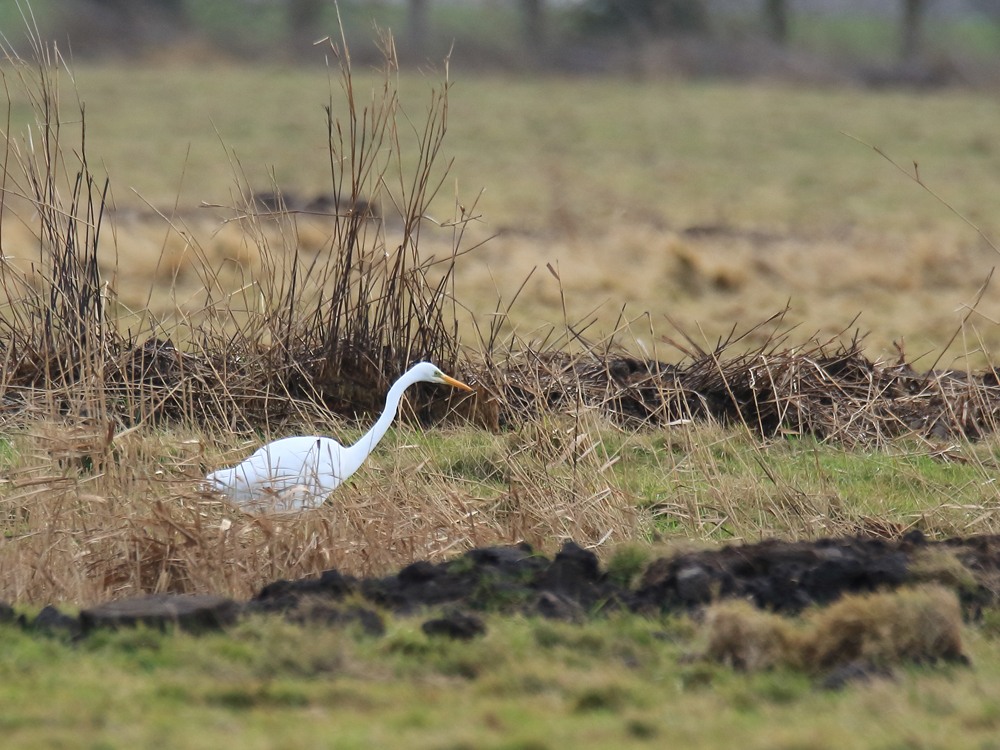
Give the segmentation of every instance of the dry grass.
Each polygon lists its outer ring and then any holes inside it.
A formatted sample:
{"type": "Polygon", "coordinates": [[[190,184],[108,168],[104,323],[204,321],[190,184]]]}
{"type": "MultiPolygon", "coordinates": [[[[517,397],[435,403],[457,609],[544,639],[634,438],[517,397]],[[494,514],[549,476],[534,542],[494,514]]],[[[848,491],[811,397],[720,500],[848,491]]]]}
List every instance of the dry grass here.
{"type": "Polygon", "coordinates": [[[415,446],[397,446],[337,493],[333,501],[305,514],[255,516],[230,506],[197,487],[207,468],[222,463],[221,452],[242,442],[232,435],[208,435],[203,431],[137,431],[113,440],[83,425],[33,423],[9,446],[15,462],[6,466],[2,500],[5,534],[0,543],[0,564],[6,572],[0,590],[0,599],[30,602],[71,601],[79,605],[144,592],[220,592],[246,599],[271,580],[307,576],[332,567],[356,575],[382,575],[418,559],[438,560],[469,548],[527,540],[551,552],[562,538],[573,538],[591,544],[620,542],[642,533],[649,516],[637,510],[615,480],[583,462],[571,473],[540,465],[535,456],[512,457],[507,467],[512,474],[507,490],[463,485],[435,468],[432,458],[415,446]]]}
{"type": "MultiPolygon", "coordinates": [[[[394,47],[387,36],[382,86],[357,103],[347,53],[331,46],[331,55],[345,54],[340,83],[349,107],[343,122],[328,107],[330,176],[334,198],[321,209],[332,231],[319,248],[300,254],[295,225],[299,211],[289,211],[279,191],[264,202],[243,181],[233,223],[239,225],[239,246],[253,249],[253,265],[216,264],[196,240],[170,221],[166,233],[186,243],[175,254],[167,242],[153,274],[174,274],[187,262],[201,291],[199,300],[174,305],[175,315],[166,320],[147,308],[125,311],[117,298],[119,267],[101,265],[108,252],[101,231],[107,207],[108,181],[99,182],[87,161],[84,109],[64,115],[58,75],[65,65],[58,51],[35,38],[33,64],[7,50],[7,63],[14,69],[8,84],[24,91],[36,115],[35,124],[20,135],[7,131],[3,191],[11,203],[27,203],[36,217],[24,223],[38,254],[34,261],[6,262],[1,271],[6,303],[2,311],[5,397],[27,408],[104,420],[110,434],[164,416],[245,429],[335,410],[348,414],[378,411],[385,387],[413,360],[428,359],[453,368],[458,353],[450,279],[462,237],[463,215],[458,215],[452,253],[442,260],[423,260],[416,252],[425,213],[447,171],[434,165],[447,124],[447,80],[432,94],[414,165],[403,165],[397,118],[394,47]],[[390,210],[402,227],[390,237],[384,217],[390,210]]],[[[242,177],[239,160],[233,158],[234,172],[242,177]]]]}
{"type": "MultiPolygon", "coordinates": [[[[682,366],[620,356],[627,338],[641,347],[646,323],[621,316],[611,336],[593,336],[572,321],[562,269],[551,267],[563,323],[538,339],[517,331],[510,306],[497,302],[472,355],[460,349],[459,269],[476,206],[455,199],[447,246],[421,233],[448,169],[435,166],[448,121],[448,79],[432,95],[412,154],[401,125],[391,40],[385,39],[386,67],[370,98],[357,93],[344,49],[337,70],[345,115],[330,102],[327,151],[333,200],[322,208],[305,209],[291,195],[255,195],[237,154],[230,161],[239,189],[222,230],[206,241],[178,214],[165,218],[155,265],[156,236],[135,247],[130,227],[108,237],[106,187],[87,161],[83,108],[64,113],[58,76],[65,66],[57,51],[36,41],[34,62],[10,56],[11,77],[38,117],[29,135],[5,131],[3,249],[28,241],[38,258],[5,256],[0,275],[7,300],[0,314],[0,402],[10,445],[0,503],[6,515],[0,562],[11,573],[0,587],[0,597],[36,602],[66,599],[82,603],[143,591],[220,591],[243,597],[273,578],[305,576],[330,567],[362,575],[377,575],[419,558],[435,559],[471,546],[527,540],[545,551],[567,536],[594,548],[649,535],[654,519],[700,537],[757,538],[775,523],[797,535],[853,529],[858,521],[825,491],[809,497],[777,477],[731,476],[717,463],[716,450],[741,451],[744,468],[767,463],[757,437],[794,433],[871,446],[902,435],[926,436],[940,422],[943,436],[980,435],[994,429],[992,386],[868,362],[857,349],[814,343],[791,350],[772,329],[756,344],[763,327],[714,347],[668,342],[690,360],[682,366]],[[409,362],[424,357],[461,370],[478,386],[476,398],[456,406],[428,390],[414,390],[403,411],[412,423],[466,422],[511,431],[491,461],[500,479],[462,480],[439,468],[433,455],[403,443],[318,510],[295,517],[256,517],[227,506],[198,488],[205,472],[243,457],[264,438],[294,431],[326,432],[341,418],[363,418],[379,410],[385,387],[409,362]],[[620,465],[645,424],[679,427],[704,419],[718,435],[685,432],[687,447],[652,470],[661,485],[655,500],[636,491],[620,465]],[[147,297],[123,301],[124,275],[141,272],[169,289],[169,314],[147,297]],[[698,473],[694,486],[683,486],[683,471],[698,473]]],[[[692,293],[704,276],[715,289],[739,280],[708,268],[678,245],[671,254],[692,293]]],[[[991,509],[979,500],[988,527],[991,509]]]]}
{"type": "MultiPolygon", "coordinates": [[[[497,290],[510,297],[533,268],[538,268],[510,315],[525,340],[543,323],[563,324],[559,285],[544,269],[547,262],[560,270],[571,322],[602,304],[592,338],[608,336],[624,303],[635,314],[648,311],[657,334],[665,332],[667,313],[710,348],[735,322],[750,325],[790,303],[803,338],[836,336],[856,319],[871,357],[894,357],[893,341],[905,342],[908,355],[926,367],[953,334],[996,258],[971,230],[870,151],[840,134],[845,131],[882,147],[904,165],[917,160],[924,180],[989,234],[998,231],[987,197],[997,193],[998,151],[992,144],[997,104],[986,95],[961,91],[921,93],[753,86],[479,78],[464,71],[450,101],[447,152],[457,157],[452,173],[466,197],[485,187],[470,245],[499,231],[501,235],[457,267],[456,296],[479,315],[492,311],[497,290]]],[[[165,239],[174,258],[184,251],[185,239],[170,232],[131,188],[193,236],[211,258],[252,258],[257,250],[216,212],[196,207],[203,201],[234,205],[232,170],[218,141],[235,150],[255,190],[271,190],[271,183],[308,197],[330,192],[321,99],[328,84],[323,72],[228,67],[161,69],[82,68],[76,79],[88,104],[89,149],[112,173],[122,265],[117,284],[120,300],[134,310],[144,306],[165,239]]],[[[976,349],[996,350],[1000,309],[991,291],[941,362],[945,367],[982,367],[986,358],[976,349]]],[[[161,320],[204,291],[187,254],[172,296],[170,277],[161,271],[150,305],[161,320]]],[[[421,122],[428,81],[404,75],[403,111],[421,122]]],[[[442,257],[451,251],[451,232],[427,225],[421,239],[423,253],[442,257]]],[[[307,250],[331,230],[320,217],[297,216],[300,245],[307,250]]],[[[652,357],[676,357],[645,325],[634,333],[652,357]]],[[[438,221],[452,216],[454,193],[450,179],[430,212],[438,221]]],[[[22,254],[8,220],[9,256],[22,254]]],[[[15,93],[15,123],[29,110],[15,93]]],[[[631,335],[623,341],[634,355],[643,351],[631,335]]],[[[108,252],[103,271],[109,275],[115,258],[108,252]]]]}
{"type": "Polygon", "coordinates": [[[707,648],[704,656],[737,668],[754,671],[782,666],[798,668],[817,673],[858,661],[884,668],[907,662],[927,663],[960,660],[963,655],[961,636],[961,614],[958,600],[953,591],[937,586],[928,585],[894,592],[847,596],[830,606],[808,613],[802,623],[758,610],[746,602],[730,602],[712,607],[706,616],[707,648]]]}
{"type": "MultiPolygon", "coordinates": [[[[551,456],[540,478],[528,459],[510,459],[508,491],[479,494],[426,471],[428,459],[406,451],[404,461],[378,478],[362,479],[337,493],[336,503],[299,516],[255,516],[227,506],[199,487],[203,475],[245,451],[247,429],[327,428],[336,413],[353,418],[379,411],[386,386],[413,360],[430,359],[451,370],[459,355],[451,277],[471,209],[456,204],[452,248],[443,260],[422,259],[417,248],[428,208],[448,171],[435,165],[447,124],[447,78],[432,94],[413,160],[402,145],[392,39],[384,37],[385,65],[382,83],[369,94],[356,96],[347,49],[331,45],[348,110],[343,120],[329,106],[329,155],[332,201],[319,209],[329,233],[304,249],[297,223],[304,213],[278,192],[262,200],[243,181],[230,232],[244,258],[216,258],[175,222],[170,222],[154,276],[192,275],[203,293],[194,306],[175,303],[174,319],[162,319],[147,309],[124,311],[115,293],[120,266],[109,263],[101,232],[107,191],[86,162],[84,108],[64,114],[59,79],[65,65],[58,51],[35,38],[33,62],[7,52],[16,84],[37,113],[33,131],[7,134],[3,194],[30,206],[38,218],[21,225],[39,252],[34,263],[5,263],[0,272],[6,296],[0,329],[4,366],[0,387],[11,445],[2,502],[5,533],[0,550],[5,575],[0,598],[24,601],[70,600],[79,603],[147,591],[218,591],[245,598],[274,578],[303,576],[332,567],[362,575],[377,575],[417,559],[436,559],[453,550],[528,539],[543,548],[567,537],[594,544],[631,537],[642,523],[622,491],[584,461],[568,473],[555,469],[563,460],[551,456]]],[[[405,409],[411,419],[440,419],[450,406],[429,389],[412,391],[405,409]]]]}

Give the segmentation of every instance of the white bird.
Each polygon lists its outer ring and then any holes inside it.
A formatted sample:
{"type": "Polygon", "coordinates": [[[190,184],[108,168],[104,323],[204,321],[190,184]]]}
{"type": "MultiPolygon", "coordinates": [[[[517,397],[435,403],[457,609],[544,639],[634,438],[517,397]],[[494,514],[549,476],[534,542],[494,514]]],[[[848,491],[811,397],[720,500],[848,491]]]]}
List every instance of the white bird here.
{"type": "Polygon", "coordinates": [[[388,392],[385,408],[373,427],[354,445],[346,448],[332,438],[319,436],[295,436],[277,440],[262,447],[239,465],[210,473],[206,478],[212,489],[223,493],[238,504],[268,510],[301,510],[320,505],[330,493],[359,468],[385,434],[394,419],[403,393],[409,386],[419,382],[439,383],[471,391],[469,386],[442,373],[437,366],[428,361],[413,366],[396,381],[388,392]]]}

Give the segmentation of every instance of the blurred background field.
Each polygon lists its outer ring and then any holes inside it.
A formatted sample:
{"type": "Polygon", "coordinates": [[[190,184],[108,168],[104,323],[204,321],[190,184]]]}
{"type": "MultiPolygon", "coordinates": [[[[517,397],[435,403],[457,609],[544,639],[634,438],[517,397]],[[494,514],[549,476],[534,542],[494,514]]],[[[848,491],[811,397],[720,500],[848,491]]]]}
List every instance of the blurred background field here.
{"type": "MultiPolygon", "coordinates": [[[[552,324],[595,320],[586,336],[599,340],[637,317],[622,342],[636,353],[678,358],[658,337],[674,334],[668,316],[697,339],[713,342],[733,326],[748,327],[790,304],[785,323],[800,325],[797,335],[869,332],[868,355],[895,357],[897,341],[911,359],[944,346],[961,325],[997,254],[958,213],[995,238],[1000,158],[995,72],[1000,56],[997,10],[990,2],[763,3],[620,0],[617,4],[445,3],[344,3],[339,8],[361,89],[378,82],[364,77],[375,58],[373,21],[397,34],[403,108],[415,124],[423,120],[430,88],[445,77],[444,56],[453,48],[445,159],[455,160],[430,217],[443,223],[481,194],[464,246],[489,240],[458,262],[455,295],[481,322],[531,275],[509,316],[524,336],[552,324]],[[914,168],[940,201],[864,144],[878,147],[912,175],[914,168]]],[[[333,2],[121,2],[79,0],[31,3],[43,35],[57,38],[74,74],[62,87],[64,105],[77,95],[86,106],[88,155],[111,177],[115,233],[103,246],[104,264],[124,306],[168,318],[174,309],[196,310],[204,279],[192,270],[199,252],[237,281],[259,261],[228,208],[240,204],[238,181],[260,195],[280,190],[291,204],[330,197],[331,187],[324,105],[345,106],[322,60],[330,47],[309,43],[338,32],[333,2]]],[[[980,367],[999,342],[1000,297],[989,288],[941,364],[980,367]]],[[[6,214],[2,250],[8,258],[31,259],[37,244],[14,211],[6,214]]],[[[307,254],[328,252],[329,229],[320,216],[296,216],[296,243],[307,254]]],[[[11,1],[0,6],[0,29],[16,50],[26,33],[18,7],[11,1]]],[[[452,229],[426,225],[420,239],[424,255],[451,253],[452,229]]],[[[31,110],[12,88],[11,132],[24,132],[31,110]]],[[[403,153],[417,154],[417,130],[403,153]]]]}

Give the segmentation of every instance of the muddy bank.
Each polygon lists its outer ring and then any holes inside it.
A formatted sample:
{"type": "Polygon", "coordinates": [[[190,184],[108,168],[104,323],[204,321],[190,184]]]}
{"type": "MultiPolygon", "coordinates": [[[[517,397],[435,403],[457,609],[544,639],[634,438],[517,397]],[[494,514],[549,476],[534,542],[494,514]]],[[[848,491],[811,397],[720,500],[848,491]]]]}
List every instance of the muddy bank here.
{"type": "Polygon", "coordinates": [[[318,578],[273,582],[246,606],[251,611],[292,611],[313,600],[358,596],[378,607],[404,614],[439,605],[474,611],[513,611],[568,620],[617,609],[652,614],[685,611],[727,598],[747,599],[762,609],[793,615],[810,606],[831,604],[845,594],[893,589],[905,584],[939,582],[955,590],[971,615],[996,601],[1000,590],[1000,536],[981,536],[932,543],[916,530],[897,540],[858,537],[799,542],[772,541],[678,554],[653,560],[635,586],[602,568],[595,554],[568,541],[552,560],[534,553],[528,545],[473,550],[453,560],[437,564],[417,562],[386,578],[358,580],[329,570],[318,578]]]}
{"type": "MultiPolygon", "coordinates": [[[[418,561],[385,578],[358,579],[329,569],[317,577],[272,582],[249,602],[237,603],[223,597],[156,595],[86,609],[75,619],[47,606],[34,620],[18,619],[24,627],[82,636],[96,628],[144,624],[202,630],[225,627],[243,613],[277,613],[297,622],[316,622],[338,627],[355,623],[372,636],[385,632],[381,612],[410,616],[444,611],[444,617],[426,622],[425,631],[463,639],[485,632],[474,612],[518,613],[572,621],[617,610],[653,615],[687,612],[724,599],[745,599],[763,610],[794,615],[808,607],[829,605],[846,594],[891,590],[903,585],[936,582],[956,591],[967,617],[977,617],[983,608],[995,604],[1000,596],[1000,536],[982,536],[931,542],[916,530],[896,540],[856,537],[794,542],[772,541],[675,554],[652,560],[639,577],[642,566],[603,568],[595,554],[568,540],[552,559],[536,553],[527,545],[476,549],[443,563],[418,561]]],[[[10,620],[14,612],[2,609],[10,620]]]]}

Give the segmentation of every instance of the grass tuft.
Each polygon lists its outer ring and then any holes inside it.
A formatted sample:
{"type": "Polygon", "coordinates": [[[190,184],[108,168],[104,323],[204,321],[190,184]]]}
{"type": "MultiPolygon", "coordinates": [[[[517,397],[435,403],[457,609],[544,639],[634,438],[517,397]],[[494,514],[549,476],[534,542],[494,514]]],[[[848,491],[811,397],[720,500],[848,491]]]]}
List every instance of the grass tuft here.
{"type": "Polygon", "coordinates": [[[762,611],[743,601],[729,602],[713,606],[708,612],[705,625],[708,641],[705,657],[741,670],[762,671],[781,667],[801,669],[816,675],[857,661],[883,669],[905,663],[965,662],[961,636],[961,614],[958,600],[953,591],[934,585],[922,585],[893,592],[846,596],[832,605],[808,612],[800,622],[762,611]]]}

